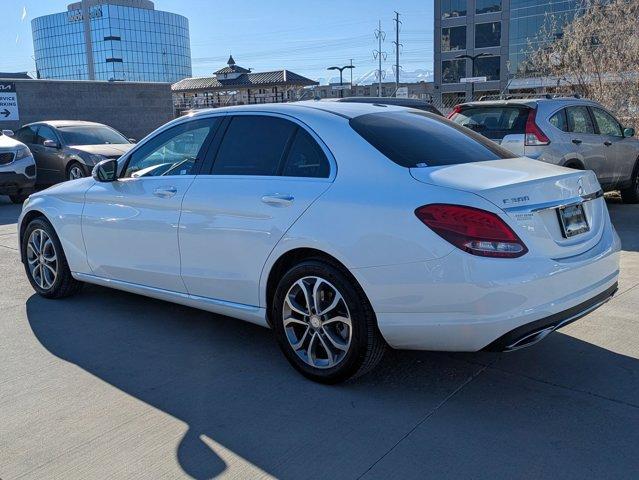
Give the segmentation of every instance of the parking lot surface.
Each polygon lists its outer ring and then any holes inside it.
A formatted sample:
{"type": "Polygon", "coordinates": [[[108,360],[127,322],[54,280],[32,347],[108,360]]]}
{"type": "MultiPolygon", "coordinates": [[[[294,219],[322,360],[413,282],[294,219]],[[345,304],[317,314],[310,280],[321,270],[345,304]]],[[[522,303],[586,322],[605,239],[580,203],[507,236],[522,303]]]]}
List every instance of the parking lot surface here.
{"type": "Polygon", "coordinates": [[[615,298],[597,311],[555,333],[536,346],[509,354],[456,354],[421,352],[389,352],[374,373],[340,386],[322,386],[306,380],[289,367],[268,330],[233,319],[90,285],[74,298],[49,302],[35,295],[24,274],[17,248],[16,222],[20,209],[0,196],[0,479],[181,478],[402,478],[576,478],[637,479],[639,472],[639,205],[629,206],[609,197],[609,208],[623,245],[620,288],[615,298]]]}

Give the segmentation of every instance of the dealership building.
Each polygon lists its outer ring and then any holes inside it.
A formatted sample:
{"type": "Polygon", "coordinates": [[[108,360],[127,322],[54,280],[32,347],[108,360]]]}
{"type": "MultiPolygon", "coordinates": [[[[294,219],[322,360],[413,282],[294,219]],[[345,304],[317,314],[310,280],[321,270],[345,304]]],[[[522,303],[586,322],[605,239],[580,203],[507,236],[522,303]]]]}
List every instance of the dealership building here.
{"type": "Polygon", "coordinates": [[[192,75],[189,29],[188,19],[183,16],[155,9],[153,2],[146,0],[84,0],[68,5],[66,12],[37,17],[32,20],[32,27],[37,77],[43,79],[92,80],[144,82],[164,82],[173,83],[192,75]]]}
{"type": "MultiPolygon", "coordinates": [[[[526,56],[531,47],[537,47],[542,40],[536,35],[546,27],[550,27],[549,18],[554,18],[552,25],[562,26],[575,16],[582,4],[579,0],[551,0],[543,2],[528,0],[435,0],[434,61],[436,95],[443,105],[453,105],[470,98],[471,84],[462,82],[463,77],[487,77],[485,82],[475,83],[476,96],[514,90],[528,90],[544,86],[541,78],[534,79],[534,73],[526,71],[526,56]],[[468,58],[459,56],[477,57],[474,62],[468,58]]],[[[558,30],[555,35],[562,34],[558,30]]]]}

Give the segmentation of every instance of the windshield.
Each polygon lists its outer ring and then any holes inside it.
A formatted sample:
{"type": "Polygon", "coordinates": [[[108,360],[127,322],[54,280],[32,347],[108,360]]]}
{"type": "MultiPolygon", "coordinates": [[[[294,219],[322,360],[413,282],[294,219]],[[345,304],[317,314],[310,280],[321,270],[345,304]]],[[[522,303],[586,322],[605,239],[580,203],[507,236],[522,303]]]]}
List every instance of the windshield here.
{"type": "Polygon", "coordinates": [[[431,113],[408,111],[366,114],[349,120],[351,127],[367,141],[388,158],[399,165],[410,168],[418,166],[436,166],[476,162],[509,158],[515,155],[478,134],[463,128],[448,120],[431,113]]]}
{"type": "Polygon", "coordinates": [[[105,126],[82,126],[60,127],[59,131],[66,145],[88,145],[111,144],[129,144],[130,142],[123,136],[112,128],[105,126]]]}
{"type": "Polygon", "coordinates": [[[524,134],[526,123],[530,109],[524,106],[483,106],[481,107],[464,107],[459,111],[452,114],[451,120],[458,124],[471,129],[476,132],[484,136],[493,140],[502,140],[506,135],[515,134],[524,134]]]}

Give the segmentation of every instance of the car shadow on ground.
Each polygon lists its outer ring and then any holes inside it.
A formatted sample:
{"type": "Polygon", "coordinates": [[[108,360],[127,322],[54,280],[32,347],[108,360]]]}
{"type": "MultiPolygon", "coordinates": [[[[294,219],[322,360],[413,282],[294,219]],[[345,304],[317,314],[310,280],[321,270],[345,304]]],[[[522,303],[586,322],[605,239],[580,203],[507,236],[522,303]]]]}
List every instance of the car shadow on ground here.
{"type": "Polygon", "coordinates": [[[230,467],[211,447],[208,438],[267,473],[280,478],[357,478],[380,459],[380,455],[393,449],[387,460],[396,468],[387,474],[368,472],[377,477],[419,478],[429,471],[435,478],[454,477],[514,478],[525,471],[534,476],[563,477],[629,476],[639,457],[639,398],[639,361],[556,332],[535,348],[509,354],[456,354],[390,351],[375,372],[340,386],[322,386],[306,380],[289,367],[268,330],[234,319],[89,285],[77,297],[50,302],[35,295],[27,301],[28,322],[39,341],[52,354],[79,367],[128,394],[188,424],[188,430],[174,451],[181,468],[194,479],[212,478],[230,467]],[[417,426],[416,441],[401,443],[417,449],[405,451],[396,444],[417,426]],[[597,454],[602,444],[616,445],[605,457],[597,454]]]}
{"type": "Polygon", "coordinates": [[[12,204],[8,197],[0,195],[0,226],[10,224],[15,224],[20,214],[22,208],[22,204],[12,204]]]}
{"type": "Polygon", "coordinates": [[[622,246],[622,250],[629,251],[639,251],[639,218],[639,204],[623,204],[620,197],[614,193],[610,194],[606,194],[606,201],[610,215],[616,230],[621,240],[622,246]]]}

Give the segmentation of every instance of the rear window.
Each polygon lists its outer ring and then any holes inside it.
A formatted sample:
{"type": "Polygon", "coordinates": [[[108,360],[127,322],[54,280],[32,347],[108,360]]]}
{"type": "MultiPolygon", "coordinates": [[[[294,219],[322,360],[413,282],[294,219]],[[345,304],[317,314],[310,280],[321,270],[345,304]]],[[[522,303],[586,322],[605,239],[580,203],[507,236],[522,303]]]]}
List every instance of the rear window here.
{"type": "Polygon", "coordinates": [[[400,111],[402,112],[375,113],[362,115],[351,119],[350,126],[368,142],[392,161],[404,167],[452,165],[508,158],[513,158],[513,154],[478,134],[464,129],[452,122],[441,117],[425,112],[418,112],[400,111]]]}
{"type": "Polygon", "coordinates": [[[480,107],[462,107],[462,111],[454,113],[451,119],[457,124],[466,127],[484,136],[493,140],[502,140],[506,135],[517,134],[524,134],[526,123],[530,108],[522,106],[484,106],[480,107]]]}

